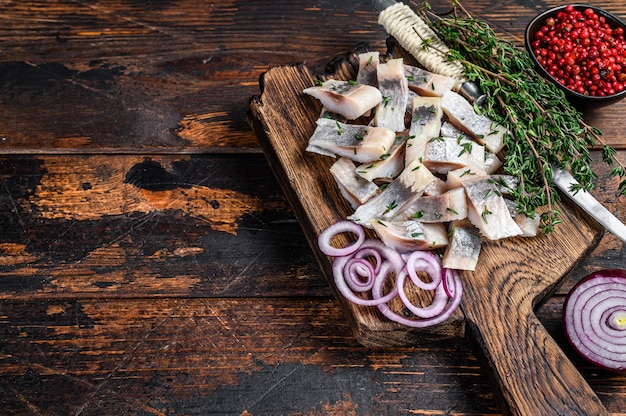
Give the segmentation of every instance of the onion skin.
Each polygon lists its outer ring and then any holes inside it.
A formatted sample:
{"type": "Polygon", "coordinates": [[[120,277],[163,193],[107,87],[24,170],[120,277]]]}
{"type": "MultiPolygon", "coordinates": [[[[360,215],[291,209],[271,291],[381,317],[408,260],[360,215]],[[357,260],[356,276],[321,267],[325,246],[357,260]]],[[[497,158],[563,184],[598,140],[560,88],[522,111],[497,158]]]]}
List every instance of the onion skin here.
{"type": "Polygon", "coordinates": [[[582,279],[569,293],[563,306],[563,321],[567,338],[575,350],[585,359],[595,365],[606,370],[620,374],[626,374],[626,270],[618,269],[608,269],[595,272],[582,279]]]}

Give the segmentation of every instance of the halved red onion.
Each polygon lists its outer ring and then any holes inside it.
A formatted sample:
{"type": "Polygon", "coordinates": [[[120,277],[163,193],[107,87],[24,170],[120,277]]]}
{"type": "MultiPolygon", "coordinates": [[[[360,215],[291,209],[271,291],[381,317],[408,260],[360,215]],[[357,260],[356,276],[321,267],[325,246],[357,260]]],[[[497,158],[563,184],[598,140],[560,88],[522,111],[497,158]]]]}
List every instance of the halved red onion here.
{"type": "Polygon", "coordinates": [[[608,370],[619,372],[626,372],[626,270],[615,269],[594,272],[579,282],[569,293],[564,305],[563,316],[565,330],[569,341],[578,353],[592,363],[608,370]]]}

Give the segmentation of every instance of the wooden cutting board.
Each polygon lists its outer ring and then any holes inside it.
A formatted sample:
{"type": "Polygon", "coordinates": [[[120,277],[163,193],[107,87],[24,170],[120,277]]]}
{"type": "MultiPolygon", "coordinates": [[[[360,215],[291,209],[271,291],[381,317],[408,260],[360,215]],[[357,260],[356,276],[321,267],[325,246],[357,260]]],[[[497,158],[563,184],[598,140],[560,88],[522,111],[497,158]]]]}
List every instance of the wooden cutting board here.
{"type": "MultiPolygon", "coordinates": [[[[535,316],[534,310],[555,288],[563,277],[583,259],[598,243],[604,231],[599,226],[576,209],[566,204],[560,206],[564,220],[553,233],[533,238],[516,238],[484,244],[476,272],[462,272],[464,294],[461,306],[450,319],[439,325],[424,329],[408,328],[388,321],[374,308],[354,305],[338,294],[333,282],[330,259],[318,250],[317,237],[328,226],[352,213],[350,206],[343,200],[329,171],[333,159],[304,151],[321,108],[318,101],[303,94],[302,90],[313,85],[315,77],[305,65],[275,67],[264,74],[260,81],[261,94],[250,99],[250,121],[272,169],[295,213],[329,283],[333,288],[358,341],[364,345],[376,348],[397,345],[414,345],[435,339],[467,335],[477,347],[477,352],[484,360],[506,412],[515,415],[601,415],[608,414],[599,399],[535,316]]],[[[333,74],[326,74],[324,78],[355,79],[354,54],[334,63],[333,74]]]]}

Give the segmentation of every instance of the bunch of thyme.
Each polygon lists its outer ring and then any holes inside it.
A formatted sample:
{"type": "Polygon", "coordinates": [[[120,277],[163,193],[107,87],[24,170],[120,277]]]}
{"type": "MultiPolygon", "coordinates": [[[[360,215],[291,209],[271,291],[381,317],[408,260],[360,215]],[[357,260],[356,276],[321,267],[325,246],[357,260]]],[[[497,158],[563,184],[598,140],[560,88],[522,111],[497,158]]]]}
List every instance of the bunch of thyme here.
{"type": "Polygon", "coordinates": [[[527,51],[506,40],[500,39],[485,21],[471,17],[458,1],[453,0],[451,12],[442,17],[432,13],[428,2],[418,8],[417,12],[450,48],[449,58],[464,63],[467,79],[475,81],[487,95],[483,106],[476,109],[502,125],[507,126],[509,133],[505,135],[505,152],[504,171],[519,178],[521,184],[514,194],[519,212],[531,216],[535,215],[539,207],[548,207],[541,214],[541,230],[547,234],[562,220],[555,203],[560,199],[552,181],[551,164],[569,170],[581,185],[575,191],[592,189],[596,176],[591,167],[592,160],[588,149],[600,143],[602,147],[602,161],[612,168],[611,175],[620,178],[619,193],[626,196],[626,170],[624,165],[615,158],[616,150],[602,142],[600,129],[585,124],[581,113],[569,103],[560,89],[543,78],[535,71],[534,64],[527,51]]]}

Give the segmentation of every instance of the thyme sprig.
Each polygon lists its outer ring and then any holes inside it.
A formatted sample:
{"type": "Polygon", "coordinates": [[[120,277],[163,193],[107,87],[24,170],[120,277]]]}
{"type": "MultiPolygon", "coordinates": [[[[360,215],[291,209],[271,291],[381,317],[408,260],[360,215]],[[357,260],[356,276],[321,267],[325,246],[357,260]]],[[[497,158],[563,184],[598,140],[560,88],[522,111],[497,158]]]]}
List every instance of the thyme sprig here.
{"type": "Polygon", "coordinates": [[[504,171],[520,178],[520,186],[513,192],[519,212],[533,217],[539,207],[547,207],[541,214],[541,227],[544,232],[550,232],[562,220],[556,204],[560,199],[552,180],[551,164],[568,169],[581,185],[579,189],[592,190],[596,176],[591,167],[592,160],[589,149],[598,145],[602,146],[602,159],[611,169],[611,175],[621,179],[618,190],[619,194],[626,195],[626,166],[616,158],[616,151],[602,140],[602,131],[585,123],[581,112],[569,103],[560,89],[547,81],[538,74],[527,51],[510,41],[501,39],[485,21],[472,17],[457,0],[452,0],[452,10],[443,16],[434,14],[427,2],[415,9],[449,48],[448,57],[452,60],[458,60],[464,65],[467,79],[477,82],[483,91],[487,93],[481,112],[506,127],[504,171]]]}

